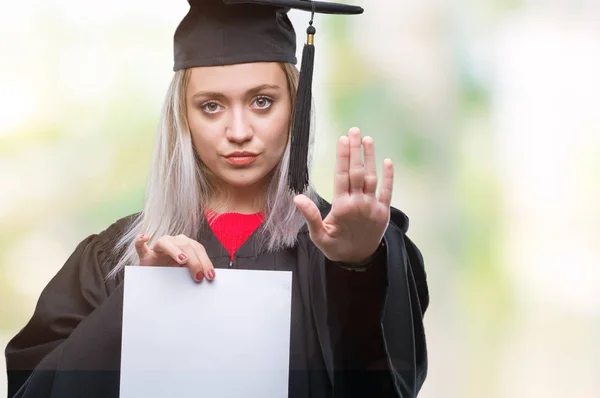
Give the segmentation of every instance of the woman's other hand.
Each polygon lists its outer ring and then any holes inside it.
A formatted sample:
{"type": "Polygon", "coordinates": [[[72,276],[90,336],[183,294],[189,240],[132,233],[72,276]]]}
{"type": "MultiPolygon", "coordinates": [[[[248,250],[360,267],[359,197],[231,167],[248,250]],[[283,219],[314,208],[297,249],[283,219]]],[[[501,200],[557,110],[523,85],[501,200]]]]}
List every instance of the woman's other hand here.
{"type": "Polygon", "coordinates": [[[142,234],[136,238],[135,246],[140,262],[140,266],[172,266],[187,267],[192,277],[195,281],[200,282],[205,278],[210,281],[214,279],[215,275],[214,266],[209,258],[203,245],[196,241],[184,235],[170,236],[166,235],[159,238],[151,248],[147,243],[150,239],[150,236],[142,234]]]}
{"type": "Polygon", "coordinates": [[[317,205],[305,195],[296,196],[295,203],[306,218],[311,239],[329,260],[355,264],[364,263],[372,256],[380,244],[389,221],[393,179],[393,165],[390,159],[383,160],[383,175],[378,197],[376,193],[378,179],[376,173],[374,143],[371,137],[362,138],[359,128],[351,128],[347,136],[339,137],[334,184],[334,197],[330,211],[323,221],[317,205]]]}

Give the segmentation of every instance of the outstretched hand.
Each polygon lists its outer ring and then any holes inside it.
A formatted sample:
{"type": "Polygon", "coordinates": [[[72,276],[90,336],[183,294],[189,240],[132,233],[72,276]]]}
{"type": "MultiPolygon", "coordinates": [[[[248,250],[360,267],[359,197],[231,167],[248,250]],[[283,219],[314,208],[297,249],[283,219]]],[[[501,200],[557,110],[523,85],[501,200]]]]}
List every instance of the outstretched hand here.
{"type": "Polygon", "coordinates": [[[297,195],[294,200],[296,205],[306,218],[311,239],[329,260],[350,263],[361,263],[369,259],[377,249],[389,222],[393,180],[393,165],[391,159],[385,159],[383,165],[383,176],[378,197],[376,193],[378,179],[376,174],[374,145],[371,137],[362,138],[358,128],[351,128],[347,135],[339,138],[338,143],[334,187],[334,195],[331,210],[323,220],[316,204],[305,195],[297,195]],[[364,165],[362,157],[361,147],[364,151],[364,165]]]}

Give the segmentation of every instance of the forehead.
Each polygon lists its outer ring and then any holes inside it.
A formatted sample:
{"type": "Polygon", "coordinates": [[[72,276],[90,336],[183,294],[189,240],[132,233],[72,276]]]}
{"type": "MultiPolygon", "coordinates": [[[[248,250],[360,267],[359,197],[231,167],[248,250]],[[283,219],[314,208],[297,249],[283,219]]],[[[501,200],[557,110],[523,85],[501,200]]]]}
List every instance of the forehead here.
{"type": "Polygon", "coordinates": [[[287,89],[287,85],[285,73],[279,63],[273,62],[263,63],[249,63],[221,66],[199,67],[192,68],[188,85],[188,93],[193,94],[198,91],[207,91],[228,94],[242,93],[255,87],[262,85],[274,85],[278,86],[282,89],[287,89]]]}

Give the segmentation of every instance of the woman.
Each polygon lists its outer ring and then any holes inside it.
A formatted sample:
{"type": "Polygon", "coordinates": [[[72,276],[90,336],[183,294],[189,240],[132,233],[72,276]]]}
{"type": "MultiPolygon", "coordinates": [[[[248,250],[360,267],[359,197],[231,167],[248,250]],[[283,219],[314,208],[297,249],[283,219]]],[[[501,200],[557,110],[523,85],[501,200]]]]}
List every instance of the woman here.
{"type": "MultiPolygon", "coordinates": [[[[331,206],[318,196],[310,185],[298,195],[289,189],[290,154],[294,153],[292,120],[299,118],[297,91],[299,78],[295,65],[293,30],[283,8],[263,5],[273,0],[227,5],[215,0],[191,1],[191,9],[175,34],[175,73],[166,98],[156,144],[144,211],[118,221],[106,230],[83,241],[42,293],[32,319],[6,348],[9,397],[118,397],[123,295],[123,269],[126,265],[186,267],[198,284],[218,278],[218,268],[286,270],[293,273],[290,355],[289,397],[416,396],[424,380],[427,362],[422,318],[429,302],[421,254],[405,234],[409,223],[405,215],[391,206],[393,171],[391,160],[384,161],[383,176],[378,194],[373,140],[354,128],[338,140],[333,200],[331,206]],[[216,31],[232,39],[228,44],[214,45],[216,31]],[[247,46],[257,46],[250,59],[242,55],[247,46]],[[277,37],[277,55],[265,38],[277,37]],[[198,44],[199,37],[211,39],[202,45],[198,44]]],[[[308,3],[313,12],[326,12],[333,6],[323,3],[308,3]]]]}

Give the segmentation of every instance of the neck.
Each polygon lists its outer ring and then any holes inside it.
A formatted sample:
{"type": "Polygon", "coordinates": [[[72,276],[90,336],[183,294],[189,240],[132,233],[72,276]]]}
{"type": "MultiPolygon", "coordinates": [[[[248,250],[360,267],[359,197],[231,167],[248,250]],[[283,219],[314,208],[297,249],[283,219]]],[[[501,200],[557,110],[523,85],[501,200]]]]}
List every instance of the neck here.
{"type": "Polygon", "coordinates": [[[228,187],[222,187],[217,191],[214,199],[209,205],[210,209],[218,213],[234,212],[244,214],[254,214],[263,211],[264,207],[264,186],[260,185],[261,186],[238,187],[226,186],[228,187]]]}

